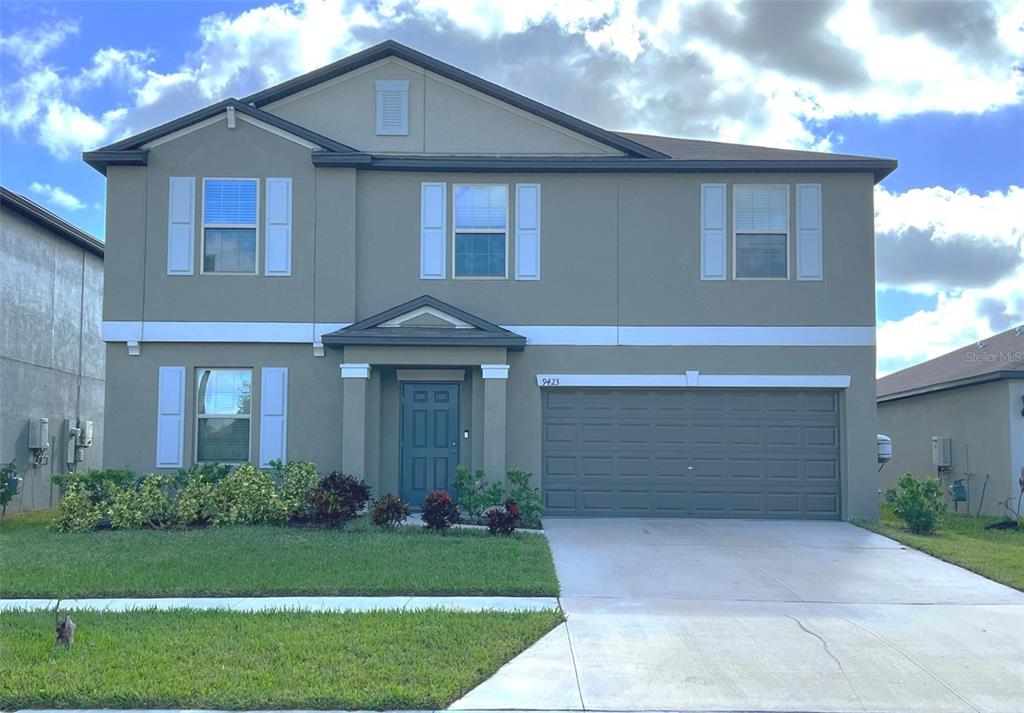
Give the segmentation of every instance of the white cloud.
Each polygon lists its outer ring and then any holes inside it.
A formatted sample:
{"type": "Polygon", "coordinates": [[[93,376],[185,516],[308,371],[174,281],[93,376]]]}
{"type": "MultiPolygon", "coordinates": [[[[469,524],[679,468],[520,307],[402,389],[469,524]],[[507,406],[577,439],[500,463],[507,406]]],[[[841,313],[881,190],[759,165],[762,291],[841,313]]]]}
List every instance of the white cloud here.
{"type": "Polygon", "coordinates": [[[877,337],[879,373],[887,373],[942,354],[1024,322],[1024,227],[1020,221],[1024,211],[1024,188],[1012,185],[1008,190],[979,195],[963,190],[951,191],[941,187],[922,188],[895,195],[880,187],[876,189],[876,231],[879,283],[937,296],[936,308],[879,324],[877,337]]]}
{"type": "Polygon", "coordinates": [[[85,203],[75,196],[59,186],[55,186],[48,184],[42,184],[38,182],[33,182],[30,186],[30,191],[35,194],[41,196],[44,202],[58,207],[73,211],[82,209],[86,207],[85,203]]]}
{"type": "Polygon", "coordinates": [[[39,27],[11,34],[0,36],[0,54],[9,54],[20,64],[24,66],[34,66],[49,52],[63,44],[69,36],[77,34],[79,30],[77,23],[65,20],[57,22],[45,24],[39,27]]]}
{"type": "Polygon", "coordinates": [[[122,108],[109,111],[99,118],[89,115],[76,106],[67,103],[56,98],[50,104],[41,118],[38,128],[39,142],[48,149],[53,156],[60,159],[68,158],[79,152],[93,148],[103,143],[109,134],[110,128],[127,114],[127,110],[122,108]]]}

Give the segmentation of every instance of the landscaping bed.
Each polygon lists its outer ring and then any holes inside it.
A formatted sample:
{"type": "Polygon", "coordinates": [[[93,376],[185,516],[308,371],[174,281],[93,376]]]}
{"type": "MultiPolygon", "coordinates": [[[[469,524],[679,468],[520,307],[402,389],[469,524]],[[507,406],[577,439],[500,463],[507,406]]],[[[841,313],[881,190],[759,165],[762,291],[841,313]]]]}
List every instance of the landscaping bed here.
{"type": "Polygon", "coordinates": [[[379,612],[335,614],[288,612],[247,613],[216,611],[140,611],[124,613],[73,612],[77,625],[74,644],[67,650],[54,646],[54,613],[0,613],[0,710],[23,708],[304,709],[442,709],[490,676],[502,665],[562,621],[560,612],[429,612],[379,612]]]}
{"type": "Polygon", "coordinates": [[[508,537],[496,537],[474,527],[432,531],[419,527],[381,528],[370,525],[365,517],[357,518],[338,528],[263,526],[231,526],[177,530],[108,530],[79,533],[58,533],[47,530],[54,513],[44,512],[9,516],[0,526],[0,597],[29,598],[291,595],[466,595],[557,596],[559,588],[546,538],[539,534],[518,532],[508,537]]]}
{"type": "Polygon", "coordinates": [[[893,515],[891,508],[883,506],[878,523],[860,522],[856,524],[939,558],[1011,587],[1024,591],[1024,528],[1015,530],[985,530],[986,526],[1004,520],[998,517],[978,517],[948,513],[940,514],[937,532],[930,535],[919,535],[910,533],[901,521],[893,515]]]}

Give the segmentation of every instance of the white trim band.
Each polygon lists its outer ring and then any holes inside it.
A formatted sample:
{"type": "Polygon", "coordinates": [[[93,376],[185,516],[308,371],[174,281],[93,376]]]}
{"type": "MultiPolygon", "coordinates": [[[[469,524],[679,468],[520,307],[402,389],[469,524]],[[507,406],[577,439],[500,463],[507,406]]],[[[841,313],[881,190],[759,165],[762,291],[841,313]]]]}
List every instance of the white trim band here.
{"type": "Polygon", "coordinates": [[[361,378],[365,379],[369,378],[371,366],[367,363],[343,363],[339,365],[342,378],[361,378]]]}
{"type": "MultiPolygon", "coordinates": [[[[546,346],[711,346],[855,347],[875,345],[875,327],[868,326],[600,326],[502,325],[507,329],[527,337],[527,345],[546,346]]],[[[349,323],[256,322],[103,321],[101,333],[103,340],[109,342],[238,342],[261,343],[319,343],[321,335],[345,327],[349,323]]]]}
{"type": "Polygon", "coordinates": [[[851,375],[820,375],[748,374],[726,375],[702,374],[696,371],[688,371],[683,374],[536,374],[537,385],[546,388],[578,387],[705,388],[809,388],[840,389],[849,388],[851,381],[851,375]]]}
{"type": "Polygon", "coordinates": [[[136,322],[128,321],[104,321],[101,326],[101,338],[106,342],[169,342],[192,343],[216,342],[251,343],[319,343],[322,335],[342,328],[348,323],[262,322],[199,322],[155,321],[136,322]]]}
{"type": "Polygon", "coordinates": [[[482,364],[481,367],[483,379],[501,379],[503,380],[508,378],[509,365],[503,364],[482,364]]]}

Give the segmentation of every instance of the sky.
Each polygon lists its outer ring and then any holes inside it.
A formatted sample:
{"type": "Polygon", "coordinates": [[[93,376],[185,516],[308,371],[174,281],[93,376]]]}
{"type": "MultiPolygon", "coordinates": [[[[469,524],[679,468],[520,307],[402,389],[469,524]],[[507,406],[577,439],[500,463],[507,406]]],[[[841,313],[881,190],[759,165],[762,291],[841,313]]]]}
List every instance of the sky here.
{"type": "Polygon", "coordinates": [[[104,232],[104,179],[81,161],[80,154],[230,96],[239,97],[391,38],[607,129],[896,158],[901,168],[875,188],[879,373],[889,373],[1024,323],[1024,3],[892,0],[729,0],[722,2],[662,2],[658,0],[517,0],[498,4],[473,0],[331,0],[300,2],[62,2],[3,0],[0,4],[0,181],[102,239],[104,232]]]}

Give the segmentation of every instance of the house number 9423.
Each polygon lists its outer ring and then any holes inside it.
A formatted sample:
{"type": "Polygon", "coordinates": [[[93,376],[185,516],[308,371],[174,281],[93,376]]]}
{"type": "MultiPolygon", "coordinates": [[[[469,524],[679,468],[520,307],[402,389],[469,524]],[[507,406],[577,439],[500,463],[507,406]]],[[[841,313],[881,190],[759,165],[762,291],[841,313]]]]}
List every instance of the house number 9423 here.
{"type": "Polygon", "coordinates": [[[559,378],[555,377],[547,377],[542,379],[542,386],[559,386],[560,382],[559,378]]]}

